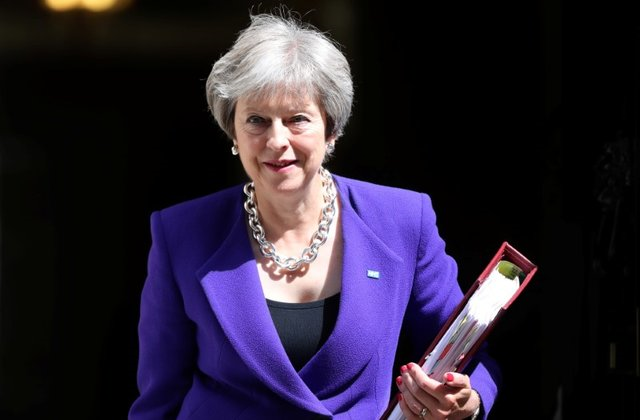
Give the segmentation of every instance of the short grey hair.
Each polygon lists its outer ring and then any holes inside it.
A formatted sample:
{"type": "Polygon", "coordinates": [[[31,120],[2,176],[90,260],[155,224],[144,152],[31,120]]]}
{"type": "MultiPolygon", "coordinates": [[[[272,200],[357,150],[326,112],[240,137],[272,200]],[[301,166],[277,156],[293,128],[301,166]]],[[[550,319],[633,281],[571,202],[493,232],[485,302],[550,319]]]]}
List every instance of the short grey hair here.
{"type": "Polygon", "coordinates": [[[238,99],[244,97],[267,98],[284,94],[297,99],[307,94],[318,102],[327,115],[327,136],[341,136],[351,114],[353,98],[353,83],[349,64],[338,43],[309,23],[305,23],[293,12],[280,9],[279,12],[250,15],[250,25],[242,30],[231,48],[215,62],[206,83],[206,92],[209,108],[219,126],[232,140],[235,136],[234,127],[234,114],[238,99]]]}

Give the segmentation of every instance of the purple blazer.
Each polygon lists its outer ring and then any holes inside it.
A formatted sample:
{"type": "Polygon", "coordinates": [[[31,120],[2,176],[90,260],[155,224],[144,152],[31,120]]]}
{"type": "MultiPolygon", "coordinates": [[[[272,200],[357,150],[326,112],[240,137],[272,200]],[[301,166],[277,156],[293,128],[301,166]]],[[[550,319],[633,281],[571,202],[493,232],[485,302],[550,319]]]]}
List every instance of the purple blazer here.
{"type": "MultiPolygon", "coordinates": [[[[426,194],[334,176],[342,205],[341,218],[344,242],[342,289],[339,312],[333,332],[317,353],[299,372],[290,363],[271,318],[261,286],[245,222],[244,195],[239,185],[153,213],[151,217],[152,244],[148,261],[148,275],[142,291],[139,330],[138,396],[129,410],[129,420],[174,419],[332,419],[377,420],[388,406],[394,377],[393,364],[402,324],[413,332],[416,354],[421,355],[463,296],[457,280],[457,264],[445,251],[445,244],[438,234],[435,215],[429,198],[426,194]]],[[[500,369],[485,352],[479,352],[472,370],[467,371],[482,399],[485,417],[496,399],[500,369]]]]}

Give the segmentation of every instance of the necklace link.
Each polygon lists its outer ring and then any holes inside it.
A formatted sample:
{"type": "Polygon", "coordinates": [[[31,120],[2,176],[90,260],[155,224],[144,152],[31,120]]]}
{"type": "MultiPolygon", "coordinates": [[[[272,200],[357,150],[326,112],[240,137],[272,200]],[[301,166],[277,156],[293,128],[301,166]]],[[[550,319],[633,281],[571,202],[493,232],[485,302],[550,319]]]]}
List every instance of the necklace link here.
{"type": "Polygon", "coordinates": [[[322,216],[317,229],[312,236],[310,241],[310,245],[303,250],[299,258],[289,257],[283,257],[277,254],[276,246],[266,239],[265,231],[260,222],[258,212],[257,206],[255,202],[255,190],[253,181],[246,183],[243,190],[246,196],[244,204],[244,208],[247,213],[249,226],[252,231],[252,235],[257,242],[261,253],[265,257],[270,259],[279,267],[291,271],[295,271],[303,264],[308,264],[314,261],[317,257],[319,248],[327,241],[333,219],[336,213],[335,202],[337,195],[335,184],[331,175],[325,168],[321,167],[319,171],[322,178],[324,205],[321,212],[322,216]]]}

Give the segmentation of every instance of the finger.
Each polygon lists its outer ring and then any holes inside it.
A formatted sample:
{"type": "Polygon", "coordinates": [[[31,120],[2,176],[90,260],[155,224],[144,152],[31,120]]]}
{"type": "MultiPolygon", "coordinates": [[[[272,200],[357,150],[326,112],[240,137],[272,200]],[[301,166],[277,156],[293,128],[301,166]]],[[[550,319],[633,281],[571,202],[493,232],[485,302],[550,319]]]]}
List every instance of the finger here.
{"type": "Polygon", "coordinates": [[[451,404],[447,397],[453,388],[448,387],[440,382],[427,375],[420,366],[411,362],[408,366],[408,372],[411,376],[407,380],[407,388],[411,390],[418,400],[426,405],[431,411],[438,410],[445,410],[449,408],[451,404]]]}
{"type": "Polygon", "coordinates": [[[406,365],[407,367],[407,372],[410,376],[411,380],[412,388],[417,394],[419,389],[420,390],[429,395],[434,395],[439,387],[441,387],[441,383],[428,376],[426,372],[418,365],[414,363],[410,363],[406,365]]]}
{"type": "Polygon", "coordinates": [[[425,407],[424,403],[416,398],[417,397],[407,390],[401,394],[402,400],[404,404],[407,409],[412,415],[416,416],[420,414],[425,407]]]}
{"type": "Polygon", "coordinates": [[[451,372],[448,372],[443,375],[443,386],[448,389],[443,405],[449,405],[451,413],[460,409],[466,405],[473,392],[471,388],[471,384],[469,376],[463,374],[451,372]]]}
{"type": "MultiPolygon", "coordinates": [[[[404,394],[409,402],[408,405],[415,413],[415,409],[411,404],[414,400],[428,409],[431,414],[441,416],[445,418],[458,408],[457,399],[455,394],[460,388],[451,387],[436,380],[427,375],[420,366],[414,363],[410,363],[402,369],[402,382],[404,389],[408,391],[404,394]]],[[[447,377],[453,381],[457,379],[464,383],[465,381],[465,375],[457,374],[461,378],[447,377]]],[[[468,377],[466,381],[468,384],[468,377]]]]}
{"type": "Polygon", "coordinates": [[[464,374],[452,372],[448,372],[443,375],[443,383],[449,386],[459,388],[470,388],[470,380],[469,376],[464,374]]]}
{"type": "Polygon", "coordinates": [[[401,367],[401,385],[407,405],[412,412],[418,414],[426,407],[431,412],[436,412],[440,410],[447,411],[451,404],[450,402],[444,406],[439,399],[443,399],[444,393],[442,390],[436,393],[435,389],[444,387],[441,383],[429,377],[422,369],[419,365],[412,363],[401,367]]]}
{"type": "Polygon", "coordinates": [[[404,416],[407,420],[420,419],[419,414],[420,416],[421,412],[416,413],[411,409],[407,403],[406,399],[401,395],[403,394],[399,394],[398,397],[398,403],[401,410],[404,416]]]}
{"type": "Polygon", "coordinates": [[[414,401],[419,401],[421,398],[421,396],[424,392],[417,383],[411,370],[411,365],[405,365],[400,368],[401,374],[400,379],[395,382],[400,384],[401,388],[405,397],[409,397],[410,402],[416,400],[414,401]]]}

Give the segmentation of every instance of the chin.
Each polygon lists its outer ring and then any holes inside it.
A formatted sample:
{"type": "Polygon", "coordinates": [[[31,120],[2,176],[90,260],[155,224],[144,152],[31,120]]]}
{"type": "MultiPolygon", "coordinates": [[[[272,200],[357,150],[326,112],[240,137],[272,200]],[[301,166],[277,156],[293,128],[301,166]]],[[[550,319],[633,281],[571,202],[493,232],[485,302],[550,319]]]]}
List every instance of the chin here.
{"type": "Polygon", "coordinates": [[[296,182],[286,181],[281,183],[280,183],[274,187],[276,192],[281,193],[287,194],[288,193],[292,194],[300,191],[304,188],[301,182],[296,182]]]}

